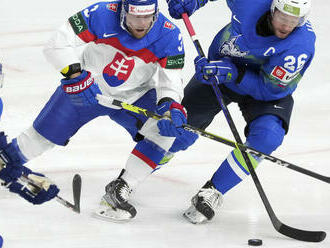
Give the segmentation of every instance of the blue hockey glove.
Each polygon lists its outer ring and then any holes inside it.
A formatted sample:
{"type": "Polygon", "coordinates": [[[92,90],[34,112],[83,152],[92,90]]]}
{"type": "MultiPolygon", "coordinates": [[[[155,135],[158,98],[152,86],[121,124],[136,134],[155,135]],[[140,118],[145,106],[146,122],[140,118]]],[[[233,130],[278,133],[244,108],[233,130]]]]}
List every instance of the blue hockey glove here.
{"type": "Polygon", "coordinates": [[[205,84],[211,85],[213,81],[218,84],[232,82],[236,80],[238,76],[238,72],[236,66],[231,62],[230,58],[225,57],[218,61],[209,61],[204,57],[197,56],[194,61],[195,65],[195,75],[196,79],[205,84]]]}
{"type": "Polygon", "coordinates": [[[186,115],[185,111],[182,105],[172,100],[173,101],[165,101],[160,104],[159,105],[156,110],[158,114],[167,116],[171,119],[169,120],[165,119],[159,120],[157,124],[161,135],[171,137],[175,137],[179,134],[177,128],[182,127],[182,124],[184,124],[187,122],[186,115]]]}
{"type": "Polygon", "coordinates": [[[23,174],[23,170],[22,166],[25,161],[24,160],[19,154],[19,153],[16,147],[11,143],[8,144],[6,136],[4,132],[0,132],[0,179],[6,183],[8,183],[16,180],[23,174]]]}
{"type": "Polygon", "coordinates": [[[193,14],[199,7],[204,5],[205,3],[202,5],[200,5],[200,2],[204,3],[203,2],[202,0],[167,0],[168,5],[168,9],[171,16],[172,17],[176,19],[181,19],[182,17],[180,16],[184,13],[187,13],[188,15],[189,16],[193,14]]]}
{"type": "Polygon", "coordinates": [[[174,101],[165,101],[159,105],[157,109],[157,113],[161,115],[169,115],[168,110],[170,113],[171,120],[162,119],[164,120],[159,120],[157,124],[161,135],[166,136],[172,137],[176,137],[176,138],[169,151],[172,152],[176,152],[181,150],[185,150],[195,142],[198,137],[198,135],[189,131],[185,130],[182,125],[187,123],[186,114],[184,109],[182,105],[174,101]]]}
{"type": "Polygon", "coordinates": [[[48,178],[41,174],[35,173],[23,165],[24,161],[22,159],[19,155],[17,149],[12,143],[7,143],[6,137],[3,132],[0,132],[0,178],[1,184],[7,187],[11,192],[16,193],[25,199],[34,204],[40,204],[53,198],[58,194],[59,190],[56,186],[50,182],[48,178]],[[36,184],[41,186],[37,188],[26,182],[27,178],[36,184]]]}
{"type": "Polygon", "coordinates": [[[91,73],[87,71],[83,70],[81,74],[77,77],[69,79],[67,78],[61,80],[61,84],[63,89],[65,93],[67,93],[74,105],[81,106],[88,106],[93,105],[99,103],[96,99],[96,94],[101,94],[101,92],[97,84],[97,83],[94,82],[94,78],[91,77],[91,73]]]}
{"type": "Polygon", "coordinates": [[[33,172],[26,167],[22,166],[25,171],[24,175],[18,179],[6,185],[10,192],[16,193],[23,198],[31,203],[36,205],[41,204],[52,199],[57,195],[59,191],[58,187],[42,174],[33,172]],[[28,175],[25,173],[29,173],[28,175]]]}
{"type": "Polygon", "coordinates": [[[178,133],[174,142],[169,150],[171,152],[177,152],[183,150],[185,150],[190,146],[197,140],[198,136],[198,135],[192,132],[186,130],[182,128],[179,128],[178,133]]]}

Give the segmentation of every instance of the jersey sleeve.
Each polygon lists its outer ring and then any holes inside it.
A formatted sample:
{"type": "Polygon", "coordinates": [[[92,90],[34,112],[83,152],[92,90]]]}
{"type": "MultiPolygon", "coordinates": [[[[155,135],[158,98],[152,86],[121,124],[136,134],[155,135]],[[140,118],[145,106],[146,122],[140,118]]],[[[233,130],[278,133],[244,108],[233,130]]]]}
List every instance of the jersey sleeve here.
{"type": "Polygon", "coordinates": [[[162,56],[158,62],[158,70],[156,84],[157,97],[157,101],[165,97],[169,97],[173,99],[178,102],[181,102],[183,95],[183,84],[182,69],[184,66],[184,48],[181,34],[179,29],[175,27],[175,29],[163,36],[162,41],[162,56]]]}
{"type": "Polygon", "coordinates": [[[55,32],[45,46],[43,51],[46,58],[55,68],[58,72],[68,65],[81,62],[81,55],[82,49],[80,50],[79,48],[84,46],[86,43],[94,41],[96,38],[95,32],[93,28],[97,22],[99,18],[99,12],[102,12],[102,8],[98,4],[94,4],[72,16],[57,30],[55,32]]]}
{"type": "Polygon", "coordinates": [[[314,53],[301,49],[297,48],[288,50],[280,55],[271,57],[268,63],[266,63],[257,71],[252,70],[250,69],[246,70],[245,74],[238,87],[242,91],[258,100],[266,101],[279,99],[293,93],[302,77],[312,61],[314,53]]]}

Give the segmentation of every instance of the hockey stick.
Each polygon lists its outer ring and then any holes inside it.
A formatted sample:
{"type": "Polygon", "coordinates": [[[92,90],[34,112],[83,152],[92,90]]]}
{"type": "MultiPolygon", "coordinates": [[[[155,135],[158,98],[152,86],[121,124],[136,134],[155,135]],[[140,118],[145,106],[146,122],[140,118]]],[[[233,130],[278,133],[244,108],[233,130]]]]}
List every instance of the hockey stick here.
{"type": "MultiPolygon", "coordinates": [[[[284,235],[298,240],[310,242],[320,242],[325,239],[326,233],[322,231],[309,231],[297,229],[286,225],[281,222],[276,216],[264,191],[255,171],[249,158],[246,152],[238,146],[239,151],[240,150],[247,165],[250,173],[261,198],[269,216],[274,227],[278,232],[284,235]]],[[[242,141],[237,130],[232,118],[223,99],[222,93],[216,83],[212,81],[212,87],[219,103],[237,143],[242,145],[242,141]]],[[[206,57],[197,38],[194,30],[187,14],[186,13],[182,14],[185,25],[200,57],[206,57]]]]}
{"type": "MultiPolygon", "coordinates": [[[[76,174],[73,179],[72,183],[73,191],[73,196],[74,202],[73,204],[71,203],[59,196],[56,196],[56,201],[68,208],[69,208],[75,212],[78,213],[80,213],[80,205],[81,185],[81,176],[78,174],[76,174]]],[[[41,190],[42,186],[25,176],[21,176],[19,179],[20,180],[27,183],[31,186],[34,188],[32,190],[37,192],[41,190]]]]}
{"type": "MultiPolygon", "coordinates": [[[[187,124],[182,124],[184,129],[195,133],[212,140],[225,144],[234,148],[238,148],[243,151],[250,153],[248,154],[254,155],[272,162],[285,167],[325,182],[330,184],[330,178],[323,175],[318,174],[314,172],[303,168],[273,156],[266,154],[247,146],[222,137],[206,131],[192,126],[187,124]]],[[[167,117],[162,116],[146,109],[130,104],[115,99],[109,98],[109,104],[112,105],[117,106],[129,111],[140,114],[152,119],[159,120],[167,117]]]]}

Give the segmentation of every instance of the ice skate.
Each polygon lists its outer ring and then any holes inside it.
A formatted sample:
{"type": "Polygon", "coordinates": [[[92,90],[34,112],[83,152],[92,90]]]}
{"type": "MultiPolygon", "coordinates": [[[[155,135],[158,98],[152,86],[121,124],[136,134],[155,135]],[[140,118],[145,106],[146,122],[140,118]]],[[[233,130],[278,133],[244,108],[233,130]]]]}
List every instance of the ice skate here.
{"type": "Polygon", "coordinates": [[[128,184],[120,177],[114,180],[107,185],[105,189],[106,193],[102,198],[100,204],[99,208],[96,212],[97,217],[107,220],[112,221],[126,221],[131,219],[135,217],[136,213],[137,213],[135,207],[128,203],[128,199],[132,190],[130,188],[128,184]]]}
{"type": "Polygon", "coordinates": [[[217,209],[219,209],[223,202],[223,196],[214,186],[211,181],[208,181],[192,199],[191,201],[192,205],[184,212],[183,216],[189,221],[194,224],[198,224],[206,222],[211,220],[214,216],[217,209]]]}

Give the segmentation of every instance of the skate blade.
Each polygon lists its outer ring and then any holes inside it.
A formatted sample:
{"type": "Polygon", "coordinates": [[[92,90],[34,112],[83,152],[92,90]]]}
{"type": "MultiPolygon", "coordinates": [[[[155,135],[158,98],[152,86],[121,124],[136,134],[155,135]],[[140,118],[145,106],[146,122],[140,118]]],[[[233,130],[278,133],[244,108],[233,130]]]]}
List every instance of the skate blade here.
{"type": "Polygon", "coordinates": [[[106,200],[103,196],[100,202],[99,207],[94,213],[94,217],[108,221],[115,222],[125,222],[131,220],[135,215],[134,216],[128,211],[118,208],[115,207],[107,201],[106,200]]]}
{"type": "Polygon", "coordinates": [[[208,221],[208,219],[202,214],[192,205],[183,213],[183,217],[189,221],[190,222],[194,224],[200,224],[204,223],[208,221]]]}
{"type": "Polygon", "coordinates": [[[106,205],[101,205],[99,209],[95,211],[93,216],[99,219],[112,222],[127,222],[131,220],[132,219],[132,215],[127,211],[119,209],[115,209],[113,208],[109,205],[105,206],[106,205]]]}

